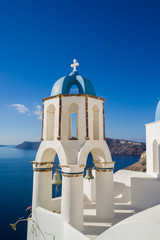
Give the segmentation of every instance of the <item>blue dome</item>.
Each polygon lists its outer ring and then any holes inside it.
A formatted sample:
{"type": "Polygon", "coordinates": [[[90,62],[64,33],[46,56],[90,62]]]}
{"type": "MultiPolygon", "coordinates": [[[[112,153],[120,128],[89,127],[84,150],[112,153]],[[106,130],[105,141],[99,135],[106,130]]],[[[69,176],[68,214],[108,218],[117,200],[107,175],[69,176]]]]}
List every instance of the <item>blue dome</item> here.
{"type": "Polygon", "coordinates": [[[160,121],[160,101],[159,101],[156,109],[155,120],[156,121],[160,121]]]}
{"type": "Polygon", "coordinates": [[[51,96],[53,96],[61,94],[69,94],[70,90],[73,85],[76,85],[79,91],[79,94],[87,94],[96,96],[95,90],[92,84],[88,79],[83,77],[79,75],[77,71],[73,71],[72,73],[67,76],[61,78],[55,82],[52,89],[51,96]]]}

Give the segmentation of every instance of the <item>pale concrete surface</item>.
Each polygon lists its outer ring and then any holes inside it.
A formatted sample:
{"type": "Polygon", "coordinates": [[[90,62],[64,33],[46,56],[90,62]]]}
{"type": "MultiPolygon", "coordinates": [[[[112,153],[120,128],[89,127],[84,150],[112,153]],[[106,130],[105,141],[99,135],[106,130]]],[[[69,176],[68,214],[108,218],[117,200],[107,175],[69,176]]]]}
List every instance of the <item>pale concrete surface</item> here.
{"type": "Polygon", "coordinates": [[[120,200],[116,199],[114,204],[115,208],[115,216],[114,218],[106,219],[101,219],[96,217],[96,204],[94,203],[89,203],[85,206],[84,211],[84,229],[82,233],[87,237],[92,240],[95,239],[101,234],[112,226],[118,223],[128,217],[132,216],[140,210],[136,209],[135,209],[131,207],[131,202],[124,203],[120,202],[121,203],[117,202],[120,200]]]}

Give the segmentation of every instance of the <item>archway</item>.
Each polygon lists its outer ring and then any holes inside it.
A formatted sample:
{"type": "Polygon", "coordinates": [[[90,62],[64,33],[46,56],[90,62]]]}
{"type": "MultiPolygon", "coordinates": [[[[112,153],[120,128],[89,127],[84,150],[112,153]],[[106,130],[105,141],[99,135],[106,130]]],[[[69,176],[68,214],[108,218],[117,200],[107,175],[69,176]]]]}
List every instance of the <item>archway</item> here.
{"type": "Polygon", "coordinates": [[[78,160],[77,164],[82,165],[86,165],[87,158],[89,153],[91,152],[93,156],[94,160],[94,161],[105,162],[112,162],[112,158],[111,157],[110,151],[106,142],[104,141],[97,141],[95,144],[95,141],[89,141],[84,144],[84,145],[81,149],[78,155],[78,160]]]}
{"type": "Polygon", "coordinates": [[[52,190],[52,193],[51,198],[53,198],[61,196],[61,186],[57,186],[51,183],[52,180],[56,169],[60,172],[60,176],[61,174],[61,168],[59,167],[60,163],[58,155],[54,149],[50,148],[49,148],[45,150],[42,155],[41,159],[41,163],[50,162],[55,162],[53,166],[53,171],[52,169],[51,174],[49,171],[47,181],[46,183],[49,189],[51,186],[52,190]]]}
{"type": "Polygon", "coordinates": [[[109,218],[114,216],[114,205],[113,194],[114,190],[113,183],[113,174],[114,162],[112,162],[111,156],[107,144],[106,145],[101,142],[97,147],[96,144],[93,148],[93,140],[92,145],[92,147],[88,144],[85,145],[81,151],[79,155],[79,163],[84,164],[88,163],[87,157],[91,155],[89,153],[93,154],[92,155],[94,160],[93,162],[95,166],[95,174],[93,174],[95,178],[88,181],[85,179],[83,180],[84,186],[84,192],[92,204],[96,203],[96,213],[97,217],[104,218],[109,218]]]}

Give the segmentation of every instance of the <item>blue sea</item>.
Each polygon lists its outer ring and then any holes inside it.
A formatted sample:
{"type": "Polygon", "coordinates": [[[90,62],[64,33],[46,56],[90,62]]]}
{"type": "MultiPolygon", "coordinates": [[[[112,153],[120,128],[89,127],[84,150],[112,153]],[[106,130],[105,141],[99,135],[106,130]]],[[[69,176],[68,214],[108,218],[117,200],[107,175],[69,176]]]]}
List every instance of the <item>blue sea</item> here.
{"type": "MultiPolygon", "coordinates": [[[[18,218],[23,217],[27,218],[29,214],[25,211],[28,206],[32,205],[32,196],[33,174],[32,166],[29,161],[34,161],[36,154],[37,150],[27,150],[17,149],[12,146],[6,147],[0,147],[0,208],[1,206],[0,213],[0,240],[26,240],[27,228],[27,222],[22,222],[17,225],[17,231],[14,231],[9,225],[9,223],[13,223],[17,221],[18,218]]],[[[126,167],[138,161],[139,157],[135,156],[117,155],[112,156],[113,161],[116,161],[115,167],[115,171],[126,167]]],[[[53,196],[59,196],[61,191],[60,186],[58,192],[56,192],[53,185],[53,196]]],[[[87,163],[92,164],[92,158],[91,153],[88,157],[87,163]]],[[[55,160],[58,162],[58,159],[55,160]]]]}

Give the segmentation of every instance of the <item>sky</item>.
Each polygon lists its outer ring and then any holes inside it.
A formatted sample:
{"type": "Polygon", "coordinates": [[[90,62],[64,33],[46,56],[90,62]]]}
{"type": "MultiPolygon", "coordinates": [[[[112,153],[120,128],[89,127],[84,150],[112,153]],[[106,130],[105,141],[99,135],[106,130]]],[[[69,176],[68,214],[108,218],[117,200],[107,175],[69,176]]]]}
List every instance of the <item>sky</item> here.
{"type": "Polygon", "coordinates": [[[60,78],[72,72],[70,65],[75,57],[80,64],[77,70],[83,76],[88,78],[93,84],[96,90],[97,96],[105,97],[106,136],[114,138],[134,140],[137,141],[145,141],[145,124],[154,121],[155,117],[155,111],[160,95],[160,1],[124,0],[104,0],[94,1],[80,0],[82,1],[58,0],[33,1],[27,0],[1,0],[0,3],[0,144],[18,144],[25,140],[32,141],[39,141],[41,134],[41,114],[42,98],[49,97],[54,83],[60,78]]]}

